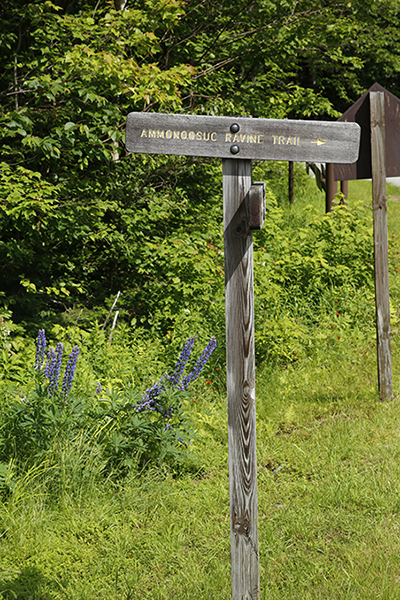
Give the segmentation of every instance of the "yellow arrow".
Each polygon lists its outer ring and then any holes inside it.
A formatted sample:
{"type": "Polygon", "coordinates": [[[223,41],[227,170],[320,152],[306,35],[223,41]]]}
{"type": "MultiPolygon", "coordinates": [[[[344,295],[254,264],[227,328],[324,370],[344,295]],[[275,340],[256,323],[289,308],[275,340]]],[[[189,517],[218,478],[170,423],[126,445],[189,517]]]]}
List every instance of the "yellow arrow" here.
{"type": "Polygon", "coordinates": [[[311,143],[316,143],[318,145],[324,144],[327,142],[319,138],[316,140],[312,140],[311,143]]]}

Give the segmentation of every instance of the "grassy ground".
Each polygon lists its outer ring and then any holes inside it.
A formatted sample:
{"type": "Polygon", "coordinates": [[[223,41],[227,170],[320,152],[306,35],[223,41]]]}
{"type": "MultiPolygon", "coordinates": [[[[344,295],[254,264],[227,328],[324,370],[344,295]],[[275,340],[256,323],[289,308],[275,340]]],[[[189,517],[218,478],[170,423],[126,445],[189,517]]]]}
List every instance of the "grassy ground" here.
{"type": "MultiPolygon", "coordinates": [[[[400,596],[400,414],[399,407],[400,347],[394,322],[393,353],[395,399],[391,403],[380,403],[377,397],[375,339],[354,342],[347,339],[321,350],[295,366],[260,367],[257,377],[257,411],[259,520],[261,587],[261,599],[298,600],[397,600],[400,596]]],[[[7,501],[0,505],[0,598],[28,600],[106,600],[229,599],[230,595],[229,516],[225,397],[209,390],[194,400],[190,410],[196,416],[201,435],[195,446],[202,466],[198,473],[177,477],[169,472],[154,471],[126,479],[123,485],[101,480],[95,458],[84,456],[87,446],[61,449],[58,455],[59,466],[56,470],[51,458],[21,479],[7,501]]],[[[400,189],[388,187],[389,234],[400,235],[400,189]]],[[[369,198],[369,182],[350,182],[350,198],[369,198]]]]}

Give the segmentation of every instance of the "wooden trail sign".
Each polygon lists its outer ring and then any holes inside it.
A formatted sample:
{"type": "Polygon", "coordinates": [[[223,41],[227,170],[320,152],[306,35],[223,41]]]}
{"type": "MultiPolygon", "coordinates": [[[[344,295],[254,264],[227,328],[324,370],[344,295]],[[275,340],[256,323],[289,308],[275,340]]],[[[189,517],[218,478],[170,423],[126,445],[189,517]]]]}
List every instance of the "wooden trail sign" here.
{"type": "Polygon", "coordinates": [[[332,162],[351,163],[357,161],[359,149],[360,130],[357,124],[334,122],[221,117],[151,113],[130,113],[127,118],[126,131],[126,149],[131,152],[151,154],[165,154],[258,160],[288,160],[302,162],[332,162]]]}
{"type": "Polygon", "coordinates": [[[351,163],[357,160],[360,130],[356,123],[278,120],[150,113],[129,113],[126,127],[126,146],[128,151],[139,153],[218,157],[223,159],[223,188],[225,271],[226,349],[230,507],[232,600],[257,600],[259,596],[258,514],[257,499],[256,416],[255,407],[255,364],[252,230],[261,229],[265,213],[265,186],[261,183],[252,183],[252,160],[280,160],[351,163]]]}

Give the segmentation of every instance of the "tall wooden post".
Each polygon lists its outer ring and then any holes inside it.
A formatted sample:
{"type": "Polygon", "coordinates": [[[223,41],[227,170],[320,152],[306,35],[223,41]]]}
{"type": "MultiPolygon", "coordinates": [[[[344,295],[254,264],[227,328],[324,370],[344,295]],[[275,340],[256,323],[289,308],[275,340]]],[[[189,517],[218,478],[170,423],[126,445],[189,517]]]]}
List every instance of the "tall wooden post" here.
{"type": "Polygon", "coordinates": [[[371,153],[373,206],[375,281],[376,317],[379,392],[381,400],[389,400],[393,398],[390,332],[390,312],[389,289],[388,256],[387,211],[386,188],[385,139],[385,115],[384,92],[370,92],[371,153]]]}
{"type": "Polygon", "coordinates": [[[333,202],[335,198],[337,191],[337,183],[334,179],[334,165],[331,163],[326,163],[326,214],[332,210],[333,202]]]}
{"type": "Polygon", "coordinates": [[[253,291],[253,253],[252,232],[249,227],[248,197],[251,184],[251,160],[223,159],[223,170],[224,242],[225,247],[226,359],[227,379],[230,509],[232,600],[255,600],[259,598],[258,514],[257,487],[255,386],[254,312],[253,291]]]}
{"type": "Polygon", "coordinates": [[[289,199],[290,205],[293,205],[294,201],[294,163],[293,161],[289,161],[288,166],[288,189],[289,199]]]}
{"type": "Polygon", "coordinates": [[[217,157],[223,158],[223,188],[226,304],[226,359],[228,402],[228,422],[232,596],[233,600],[259,600],[259,573],[255,388],[255,369],[252,229],[261,229],[265,215],[265,189],[262,183],[251,184],[252,171],[251,160],[283,160],[305,162],[353,162],[357,160],[361,127],[352,123],[313,122],[206,116],[132,112],[127,116],[126,149],[138,153],[217,157]]]}
{"type": "Polygon", "coordinates": [[[347,180],[344,180],[340,181],[340,190],[344,196],[344,201],[348,200],[348,182],[347,180]]]}

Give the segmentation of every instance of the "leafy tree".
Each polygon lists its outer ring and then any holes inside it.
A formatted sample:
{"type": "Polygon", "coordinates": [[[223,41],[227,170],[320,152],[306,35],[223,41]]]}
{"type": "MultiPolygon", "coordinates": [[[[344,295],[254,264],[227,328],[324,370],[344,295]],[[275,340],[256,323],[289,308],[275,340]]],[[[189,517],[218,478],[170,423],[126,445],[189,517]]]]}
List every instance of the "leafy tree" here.
{"type": "MultiPolygon", "coordinates": [[[[163,70],[154,59],[158,42],[153,30],[161,26],[172,27],[182,11],[178,2],[149,2],[145,10],[134,9],[116,12],[109,3],[104,7],[79,3],[80,12],[70,14],[66,5],[64,15],[59,7],[47,1],[9,6],[9,11],[3,11],[1,28],[10,32],[3,54],[6,70],[2,88],[4,104],[0,119],[2,144],[0,157],[2,164],[0,272],[3,287],[18,319],[32,312],[44,316],[49,303],[62,309],[71,301],[82,299],[88,305],[97,303],[121,287],[129,298],[131,315],[146,320],[154,310],[162,289],[164,295],[178,293],[180,281],[166,259],[169,253],[180,255],[180,265],[198,262],[197,254],[210,254],[209,247],[218,229],[207,226],[196,236],[198,245],[187,234],[204,221],[196,204],[190,202],[181,180],[194,176],[191,187],[198,187],[199,163],[172,158],[127,157],[124,148],[124,124],[128,111],[152,108],[167,111],[181,109],[180,88],[191,77],[190,65],[179,64],[163,70]]],[[[198,268],[187,268],[186,294],[189,302],[192,295],[190,282],[198,268]]],[[[206,196],[209,185],[198,190],[197,200],[210,207],[211,198],[206,196]]],[[[203,176],[209,171],[213,182],[215,167],[201,167],[203,176]]],[[[205,213],[205,221],[216,218],[213,210],[205,213]]]]}
{"type": "Polygon", "coordinates": [[[221,178],[220,165],[214,161],[171,157],[127,156],[124,147],[125,116],[132,110],[240,114],[268,117],[334,117],[382,71],[385,86],[395,91],[399,66],[397,44],[399,10],[394,0],[377,0],[367,6],[360,0],[344,3],[337,0],[224,0],[218,4],[209,0],[142,0],[128,4],[89,0],[28,1],[5,0],[0,11],[2,77],[0,81],[0,182],[0,297],[13,310],[16,321],[35,321],[35,329],[48,316],[80,304],[90,308],[103,303],[120,289],[123,293],[125,314],[130,320],[168,332],[182,315],[200,314],[207,322],[222,296],[221,178]]]}

